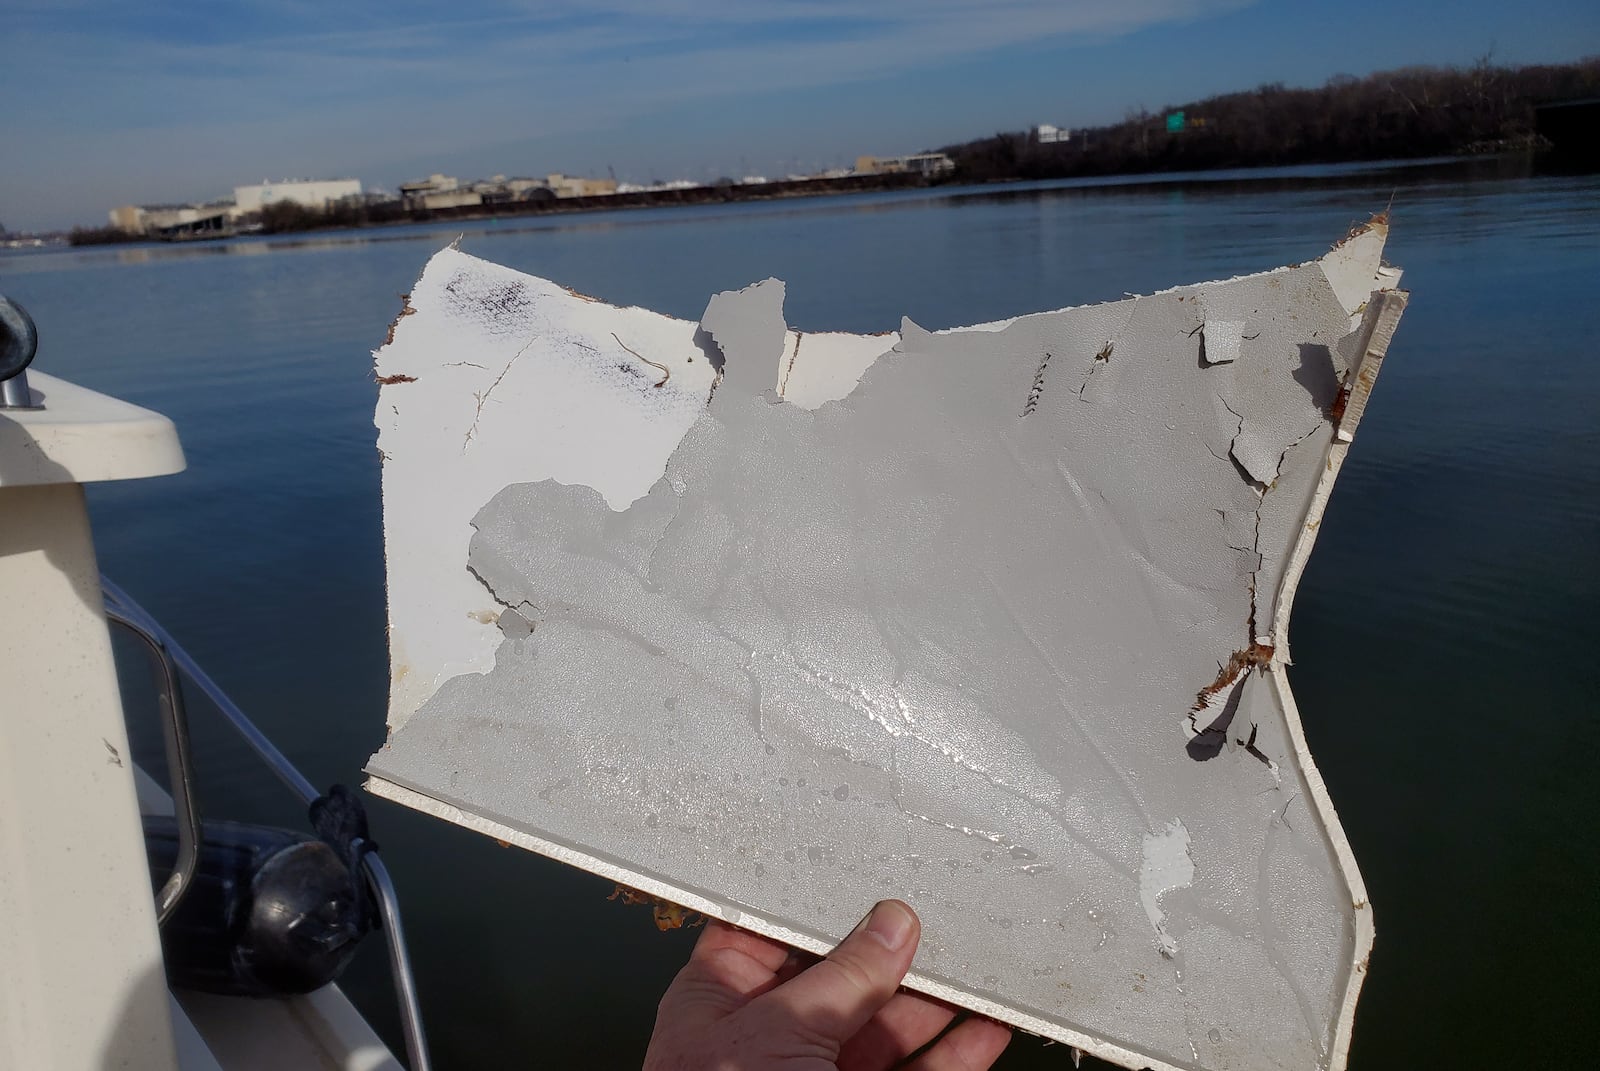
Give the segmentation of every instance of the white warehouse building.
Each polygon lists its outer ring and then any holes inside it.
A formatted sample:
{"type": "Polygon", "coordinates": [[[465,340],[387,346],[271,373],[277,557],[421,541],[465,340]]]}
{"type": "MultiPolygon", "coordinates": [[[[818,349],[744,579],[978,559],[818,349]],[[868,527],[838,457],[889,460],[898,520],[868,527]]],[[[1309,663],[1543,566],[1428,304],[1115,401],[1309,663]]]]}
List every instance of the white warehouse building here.
{"type": "Polygon", "coordinates": [[[320,209],[331,202],[362,194],[361,182],[355,179],[336,179],[332,180],[288,180],[234,188],[235,214],[241,215],[260,211],[265,206],[286,201],[320,209]]]}

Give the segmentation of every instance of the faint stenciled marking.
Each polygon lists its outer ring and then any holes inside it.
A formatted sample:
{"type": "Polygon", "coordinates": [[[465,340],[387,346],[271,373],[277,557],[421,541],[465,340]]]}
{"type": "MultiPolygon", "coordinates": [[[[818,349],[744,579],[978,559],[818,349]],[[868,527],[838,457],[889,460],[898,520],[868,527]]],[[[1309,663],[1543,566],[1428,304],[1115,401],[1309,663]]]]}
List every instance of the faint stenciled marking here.
{"type": "Polygon", "coordinates": [[[850,792],[848,784],[842,784],[833,790],[833,798],[839,801],[844,801],[848,799],[850,792]]]}
{"type": "Polygon", "coordinates": [[[1047,349],[1037,370],[1022,413],[1025,418],[1035,412],[1044,387],[1047,368],[1053,354],[1047,349]]]}
{"type": "Polygon", "coordinates": [[[1090,365],[1083,375],[1076,392],[1081,399],[1090,379],[1098,368],[1103,365],[1109,363],[1111,356],[1114,351],[1114,341],[1108,340],[1104,345],[1095,355],[1090,365]]]}
{"type": "Polygon", "coordinates": [[[119,750],[106,739],[101,738],[108,755],[106,763],[120,767],[124,765],[119,750]]]}
{"type": "Polygon", "coordinates": [[[1189,854],[1190,836],[1180,819],[1174,819],[1158,833],[1145,833],[1143,837],[1143,861],[1140,872],[1140,895],[1142,904],[1156,932],[1158,950],[1169,959],[1178,952],[1178,944],[1166,929],[1165,916],[1159,905],[1160,898],[1168,892],[1190,886],[1194,877],[1194,865],[1189,854]]]}
{"type": "Polygon", "coordinates": [[[477,297],[478,304],[494,317],[528,307],[533,303],[525,284],[518,279],[490,287],[477,297]]]}

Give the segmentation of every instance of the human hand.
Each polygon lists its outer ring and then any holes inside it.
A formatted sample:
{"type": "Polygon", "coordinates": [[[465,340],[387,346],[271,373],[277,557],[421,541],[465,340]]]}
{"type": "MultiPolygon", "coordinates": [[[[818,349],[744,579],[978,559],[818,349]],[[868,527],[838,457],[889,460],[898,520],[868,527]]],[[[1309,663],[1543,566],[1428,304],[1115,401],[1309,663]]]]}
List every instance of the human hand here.
{"type": "Polygon", "coordinates": [[[957,1014],[954,1009],[919,994],[897,993],[920,938],[920,921],[906,903],[883,900],[826,958],[803,970],[782,944],[713,920],[708,923],[686,964],[663,995],[643,1071],[886,1071],[939,1037],[909,1068],[919,1071],[983,1071],[994,1063],[1010,1039],[1010,1029],[982,1017],[970,1017],[940,1036],[957,1014]]]}

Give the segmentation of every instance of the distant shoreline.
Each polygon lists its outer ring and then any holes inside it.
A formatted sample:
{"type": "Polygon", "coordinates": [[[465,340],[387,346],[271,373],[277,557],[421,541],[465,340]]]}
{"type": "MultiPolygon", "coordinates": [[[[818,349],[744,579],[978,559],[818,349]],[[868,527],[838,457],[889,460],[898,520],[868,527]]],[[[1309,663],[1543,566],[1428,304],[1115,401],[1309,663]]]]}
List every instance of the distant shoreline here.
{"type": "MultiPolygon", "coordinates": [[[[302,224],[222,235],[214,239],[190,239],[195,241],[220,242],[239,238],[410,225],[446,221],[470,221],[594,212],[621,209],[739,203],[924,188],[935,184],[925,177],[907,172],[757,183],[732,183],[661,190],[636,191],[594,196],[515,201],[437,209],[406,210],[399,203],[372,205],[347,216],[334,211],[323,215],[308,211],[302,224]]],[[[135,235],[109,228],[75,229],[69,236],[69,245],[84,246],[152,242],[148,235],[135,235]]]]}
{"type": "MultiPolygon", "coordinates": [[[[709,185],[568,198],[554,197],[411,211],[400,200],[366,204],[335,203],[321,210],[285,202],[262,211],[259,228],[236,235],[297,233],[447,221],[462,221],[668,206],[722,204],[958,185],[985,185],[1061,179],[1109,179],[1281,167],[1353,165],[1446,157],[1487,159],[1551,151],[1572,161],[1594,163],[1596,140],[1590,132],[1600,117],[1600,56],[1569,64],[1498,67],[1485,58],[1469,68],[1410,67],[1356,78],[1337,76],[1321,87],[1292,89],[1276,83],[1151,112],[1142,111],[1114,125],[1069,131],[1047,125],[943,147],[954,168],[936,177],[903,171],[744,184],[725,179],[709,185]]],[[[72,230],[68,241],[75,246],[149,241],[149,236],[103,227],[72,230]]]]}
{"type": "Polygon", "coordinates": [[[74,246],[119,245],[161,246],[220,245],[243,239],[288,238],[304,234],[354,233],[433,223],[473,223],[526,220],[550,216],[573,216],[620,210],[764,203],[771,201],[819,199],[869,193],[926,191],[929,195],[959,197],[1022,193],[1032,189],[1133,190],[1191,183],[1199,184],[1333,181],[1374,171],[1483,166],[1528,165],[1535,158],[1527,152],[1484,156],[1452,156],[1252,167],[1215,168],[1043,179],[995,178],[977,182],[962,181],[959,177],[936,182],[909,175],[857,176],[845,179],[692,188],[553,200],[542,203],[476,206],[397,215],[393,218],[343,221],[269,232],[259,231],[180,242],[164,242],[141,235],[75,242],[74,246]],[[825,183],[825,189],[804,188],[825,183]]]}

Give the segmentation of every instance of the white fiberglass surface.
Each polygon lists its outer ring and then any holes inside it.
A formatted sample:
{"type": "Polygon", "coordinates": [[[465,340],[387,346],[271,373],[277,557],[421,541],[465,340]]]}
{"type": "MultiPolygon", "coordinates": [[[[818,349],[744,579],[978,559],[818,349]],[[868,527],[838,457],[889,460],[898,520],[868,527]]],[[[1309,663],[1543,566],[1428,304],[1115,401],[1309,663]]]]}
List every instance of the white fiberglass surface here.
{"type": "Polygon", "coordinates": [[[923,916],[924,936],[909,984],[1135,1067],[1339,1067],[1371,923],[1358,875],[1302,742],[1285,679],[1287,605],[1351,428],[1337,425],[1359,368],[1376,369],[1372,324],[1384,228],[1374,224],[1318,260],[1273,272],[961,330],[868,336],[798,334],[784,325],[780,281],[713,296],[699,325],[610,305],[447,249],[430,262],[378,363],[394,677],[390,740],[369,764],[375,790],[814,950],[829,947],[880,897],[903,897],[923,916]]]}

